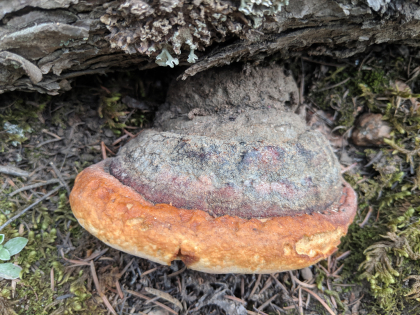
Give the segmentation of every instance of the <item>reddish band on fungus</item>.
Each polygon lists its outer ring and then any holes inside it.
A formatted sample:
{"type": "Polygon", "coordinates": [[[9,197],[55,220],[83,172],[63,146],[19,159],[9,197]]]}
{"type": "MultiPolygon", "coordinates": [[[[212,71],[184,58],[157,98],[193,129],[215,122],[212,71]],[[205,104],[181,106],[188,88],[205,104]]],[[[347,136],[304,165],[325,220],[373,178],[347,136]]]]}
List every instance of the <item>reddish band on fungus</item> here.
{"type": "Polygon", "coordinates": [[[295,139],[282,143],[252,141],[248,142],[233,140],[218,139],[202,136],[185,136],[166,132],[146,131],[126,145],[110,165],[110,173],[124,184],[134,189],[147,200],[155,204],[162,203],[171,204],[179,208],[204,210],[214,216],[230,215],[245,218],[264,218],[317,212],[338,208],[342,182],[339,165],[333,153],[321,135],[315,132],[305,131],[295,139]]]}

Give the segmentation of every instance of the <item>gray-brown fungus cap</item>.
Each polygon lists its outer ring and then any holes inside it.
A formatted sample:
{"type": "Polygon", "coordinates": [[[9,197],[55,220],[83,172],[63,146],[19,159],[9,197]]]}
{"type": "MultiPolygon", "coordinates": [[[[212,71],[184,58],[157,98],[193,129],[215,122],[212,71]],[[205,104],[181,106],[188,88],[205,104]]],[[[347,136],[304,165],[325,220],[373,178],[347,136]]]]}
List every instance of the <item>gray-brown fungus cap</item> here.
{"type": "Polygon", "coordinates": [[[333,207],[339,201],[342,191],[342,182],[339,164],[326,139],[319,132],[307,130],[300,117],[292,113],[270,110],[252,110],[239,115],[233,121],[223,115],[198,117],[190,121],[181,118],[173,120],[169,128],[179,132],[171,132],[151,130],[145,131],[125,146],[111,164],[110,173],[124,184],[133,188],[149,202],[170,204],[178,208],[203,210],[215,216],[229,215],[245,218],[263,218],[310,213],[333,207]]]}

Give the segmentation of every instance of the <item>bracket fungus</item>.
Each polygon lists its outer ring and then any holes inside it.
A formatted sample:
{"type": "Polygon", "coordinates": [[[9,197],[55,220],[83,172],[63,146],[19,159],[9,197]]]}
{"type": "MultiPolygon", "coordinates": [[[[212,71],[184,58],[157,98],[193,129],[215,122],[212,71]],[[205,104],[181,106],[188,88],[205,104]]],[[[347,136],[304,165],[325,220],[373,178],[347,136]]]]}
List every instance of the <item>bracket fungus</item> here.
{"type": "Polygon", "coordinates": [[[353,219],[357,208],[357,199],[354,191],[341,177],[339,163],[327,141],[321,133],[307,129],[303,119],[286,108],[292,100],[297,85],[278,67],[254,69],[248,77],[241,73],[226,73],[219,69],[193,79],[175,84],[176,95],[183,95],[185,99],[173,97],[174,89],[169,91],[167,105],[157,114],[156,128],[144,131],[120,150],[118,157],[103,161],[86,169],[78,175],[70,199],[74,214],[84,228],[112,247],[163,264],[168,264],[179,258],[191,269],[212,273],[270,273],[303,268],[329,256],[334,252],[353,219]],[[218,107],[210,102],[219,102],[198,89],[206,84],[213,86],[208,93],[218,93],[217,85],[224,86],[224,100],[230,99],[226,107],[218,107]],[[247,83],[257,88],[256,94],[267,96],[267,102],[275,102],[277,107],[266,106],[264,97],[254,98],[253,91],[244,89],[247,83]],[[271,84],[282,83],[281,89],[264,84],[264,80],[272,80],[271,84]],[[243,106],[243,95],[249,95],[247,106],[243,106]],[[192,111],[200,115],[187,115],[192,111]]]}

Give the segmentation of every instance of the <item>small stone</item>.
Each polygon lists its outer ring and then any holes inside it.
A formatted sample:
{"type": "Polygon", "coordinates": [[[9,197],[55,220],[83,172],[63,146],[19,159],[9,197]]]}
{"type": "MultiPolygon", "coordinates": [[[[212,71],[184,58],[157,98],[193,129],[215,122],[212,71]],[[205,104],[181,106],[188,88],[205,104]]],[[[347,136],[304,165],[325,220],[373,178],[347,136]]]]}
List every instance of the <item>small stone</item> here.
{"type": "Polygon", "coordinates": [[[390,133],[392,129],[388,122],[382,120],[383,115],[379,114],[367,113],[361,116],[358,120],[356,124],[355,130],[353,131],[352,138],[354,144],[360,146],[379,146],[384,144],[383,138],[390,138],[390,133]]]}
{"type": "Polygon", "coordinates": [[[310,268],[309,267],[305,267],[307,268],[304,268],[300,270],[302,278],[305,280],[309,281],[313,278],[313,274],[310,268]]]}
{"type": "Polygon", "coordinates": [[[114,135],[113,131],[109,129],[105,129],[104,132],[106,137],[110,138],[114,137],[114,135]]]}

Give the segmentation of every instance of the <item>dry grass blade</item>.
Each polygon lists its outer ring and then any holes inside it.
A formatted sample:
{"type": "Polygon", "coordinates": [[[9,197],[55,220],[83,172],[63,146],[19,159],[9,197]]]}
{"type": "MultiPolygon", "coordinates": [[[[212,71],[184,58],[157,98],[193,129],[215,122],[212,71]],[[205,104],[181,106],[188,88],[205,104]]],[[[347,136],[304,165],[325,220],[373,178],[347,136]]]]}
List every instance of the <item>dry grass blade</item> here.
{"type": "Polygon", "coordinates": [[[148,287],[144,287],[145,291],[149,293],[164,299],[173,304],[181,310],[183,309],[183,307],[180,301],[173,297],[169,294],[165,292],[152,288],[148,287]]]}
{"type": "Polygon", "coordinates": [[[96,289],[98,293],[101,297],[108,309],[112,314],[117,315],[117,314],[110,303],[107,298],[102,291],[98,280],[95,267],[93,261],[90,262],[91,271],[93,279],[96,289]]]}
{"type": "MultiPolygon", "coordinates": [[[[159,302],[155,301],[150,301],[153,303],[165,309],[171,313],[177,315],[178,315],[178,312],[177,312],[165,305],[159,302]]],[[[128,290],[125,291],[130,294],[131,294],[140,298],[142,298],[148,300],[152,300],[152,299],[140,293],[134,291],[128,290]]]]}
{"type": "Polygon", "coordinates": [[[325,301],[320,298],[317,294],[310,290],[305,288],[302,288],[302,289],[310,294],[320,302],[328,312],[332,315],[336,315],[331,308],[327,305],[325,301]]]}

